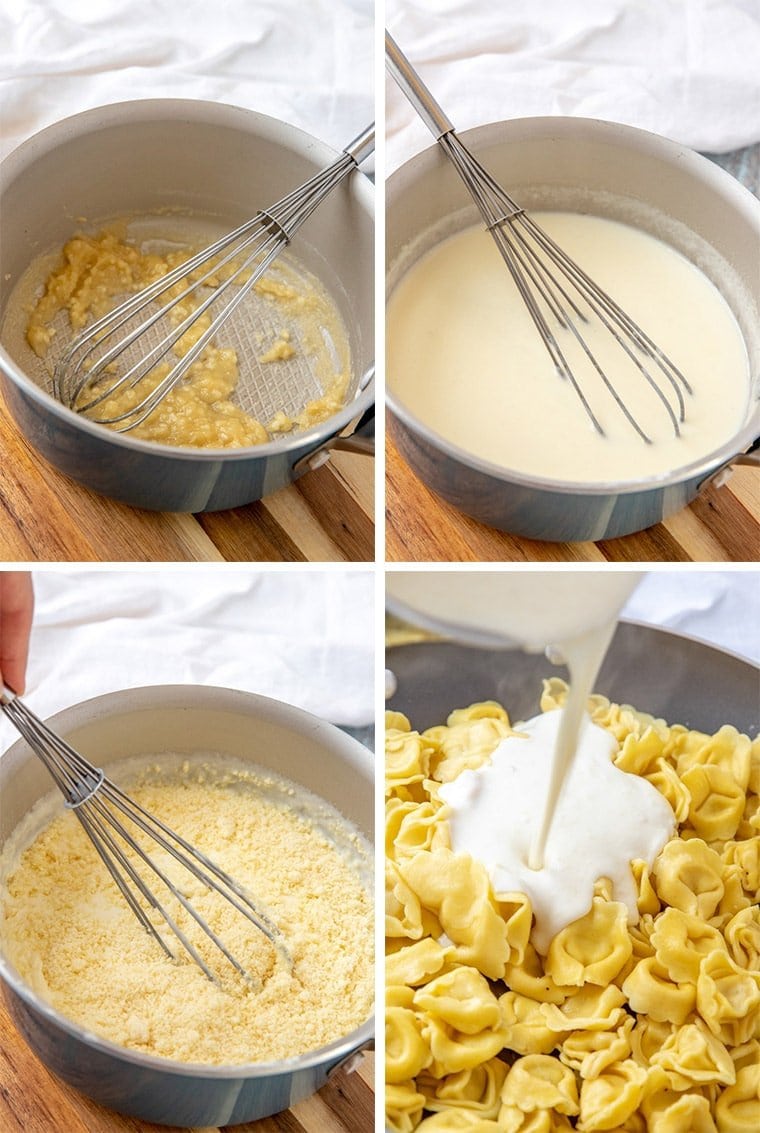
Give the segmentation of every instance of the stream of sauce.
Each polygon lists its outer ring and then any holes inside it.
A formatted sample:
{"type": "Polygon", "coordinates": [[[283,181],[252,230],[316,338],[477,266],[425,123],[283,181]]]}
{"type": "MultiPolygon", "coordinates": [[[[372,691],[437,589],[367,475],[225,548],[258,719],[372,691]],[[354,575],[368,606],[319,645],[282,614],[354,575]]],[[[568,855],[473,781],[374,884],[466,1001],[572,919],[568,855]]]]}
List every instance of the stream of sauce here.
{"type": "Polygon", "coordinates": [[[549,648],[561,655],[570,670],[570,690],[562,712],[546,714],[516,728],[526,736],[505,739],[492,754],[490,764],[463,774],[440,790],[441,798],[450,805],[452,849],[468,853],[487,866],[495,892],[521,891],[530,896],[536,918],[535,938],[538,949],[546,948],[554,934],[590,908],[596,879],[610,879],[614,897],[628,905],[630,921],[638,919],[630,861],[641,858],[650,864],[674,830],[674,817],[668,804],[651,784],[616,768],[612,762],[616,746],[613,737],[590,722],[585,709],[624,603],[642,576],[634,572],[440,572],[389,572],[387,582],[390,597],[429,624],[456,634],[483,633],[534,651],[549,648]]]}

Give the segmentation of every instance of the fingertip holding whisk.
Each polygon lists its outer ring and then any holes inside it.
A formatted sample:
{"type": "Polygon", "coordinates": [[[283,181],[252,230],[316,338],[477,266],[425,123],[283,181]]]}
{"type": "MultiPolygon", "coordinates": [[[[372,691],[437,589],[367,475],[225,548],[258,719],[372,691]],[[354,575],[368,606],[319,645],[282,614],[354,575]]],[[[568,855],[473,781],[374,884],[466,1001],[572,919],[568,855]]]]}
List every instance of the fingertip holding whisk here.
{"type": "Polygon", "coordinates": [[[255,990],[262,984],[230,950],[156,858],[156,851],[165,853],[190,876],[234,907],[271,944],[277,964],[292,972],[293,961],[283,934],[267,912],[229,874],[217,867],[211,859],[135,801],[38,718],[16,694],[0,684],[0,707],[38,758],[43,762],[64,797],[65,805],[76,816],[134,916],[172,961],[180,954],[168,941],[172,935],[208,979],[222,986],[220,972],[202,954],[155,891],[156,886],[180,906],[229,965],[255,990]],[[145,840],[153,845],[146,849],[145,840]]]}

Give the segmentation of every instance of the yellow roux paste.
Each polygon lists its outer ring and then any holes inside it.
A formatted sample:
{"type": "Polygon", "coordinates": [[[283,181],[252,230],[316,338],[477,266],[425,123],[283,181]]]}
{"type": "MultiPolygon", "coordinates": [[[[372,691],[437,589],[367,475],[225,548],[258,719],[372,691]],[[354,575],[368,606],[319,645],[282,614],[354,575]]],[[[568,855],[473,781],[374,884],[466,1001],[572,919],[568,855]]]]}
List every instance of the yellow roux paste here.
{"type": "Polygon", "coordinates": [[[749,406],[749,367],[746,347],[731,308],[704,274],[668,245],[633,227],[594,215],[550,212],[535,215],[544,230],[614,298],[677,365],[693,387],[680,437],[676,435],[665,409],[598,319],[579,327],[611,382],[654,443],[645,444],[626,420],[570,332],[557,331],[562,350],[606,435],[597,434],[570,382],[558,374],[491,236],[480,226],[464,229],[435,245],[409,268],[390,295],[387,311],[387,382],[397,399],[436,434],[475,457],[524,474],[582,484],[637,480],[683,467],[715,450],[738,432],[749,406]]]}
{"type": "MultiPolygon", "coordinates": [[[[165,444],[198,447],[243,447],[265,443],[277,434],[315,425],[333,415],[345,402],[349,376],[346,357],[339,373],[324,357],[316,364],[325,389],[322,396],[310,401],[295,418],[280,411],[265,426],[230,400],[240,379],[236,350],[209,343],[181,382],[145,421],[131,429],[128,435],[165,444]]],[[[47,278],[43,292],[31,312],[25,337],[38,357],[45,359],[55,333],[51,323],[62,310],[67,311],[74,333],[110,311],[124,298],[145,288],[189,258],[196,249],[185,248],[165,254],[148,253],[126,238],[123,223],[118,223],[93,236],[79,233],[63,247],[61,262],[47,278]]],[[[312,351],[323,353],[318,327],[321,322],[335,332],[340,318],[323,289],[299,276],[285,282],[265,276],[254,287],[258,295],[268,297],[303,326],[312,351]]],[[[175,359],[157,364],[134,388],[123,387],[97,407],[97,417],[117,417],[142,402],[209,327],[213,315],[209,311],[200,316],[173,348],[175,359]]],[[[258,357],[261,363],[285,362],[296,354],[287,329],[258,357]]],[[[170,316],[175,327],[197,307],[200,300],[189,297],[176,306],[170,316]]],[[[177,296],[186,285],[186,280],[179,282],[168,294],[177,296]]],[[[92,399],[87,389],[80,397],[81,404],[92,399]]],[[[198,269],[187,278],[198,278],[206,269],[198,269]]],[[[117,375],[109,375],[104,381],[112,383],[117,375]]],[[[347,355],[343,333],[341,346],[347,355]]]]}
{"type": "Polygon", "coordinates": [[[7,876],[2,894],[2,950],[31,988],[63,1015],[96,1034],[127,1048],[178,1061],[228,1065],[284,1059],[315,1049],[345,1035],[369,1018],[373,997],[373,907],[363,874],[367,852],[355,831],[331,811],[330,822],[312,820],[311,807],[324,805],[285,780],[285,801],[273,801],[266,778],[261,789],[247,778],[209,779],[200,767],[189,773],[186,765],[180,778],[146,782],[129,790],[132,796],[238,880],[280,928],[293,961],[292,973],[265,937],[219,896],[209,892],[160,850],[155,856],[241,964],[263,985],[258,990],[236,973],[175,901],[167,906],[223,983],[218,987],[187,957],[168,929],[163,935],[179,956],[173,964],[131,913],[72,812],[56,816],[13,861],[3,863],[7,876]]]}

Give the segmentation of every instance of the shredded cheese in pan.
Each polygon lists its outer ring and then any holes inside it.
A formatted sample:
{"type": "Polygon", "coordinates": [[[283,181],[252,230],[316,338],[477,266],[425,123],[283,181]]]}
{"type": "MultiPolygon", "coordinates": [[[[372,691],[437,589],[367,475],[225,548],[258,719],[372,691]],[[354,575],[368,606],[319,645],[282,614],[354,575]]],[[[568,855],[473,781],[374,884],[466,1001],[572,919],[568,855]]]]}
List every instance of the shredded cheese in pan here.
{"type": "Polygon", "coordinates": [[[130,912],[72,812],[55,817],[24,852],[5,883],[2,936],[4,953],[32,988],[62,1014],[96,1034],[128,1048],[177,1061],[229,1064],[285,1059],[334,1041],[363,1023],[371,1012],[373,985],[372,902],[358,863],[345,848],[360,850],[357,834],[338,831],[339,848],[323,821],[313,821],[297,787],[279,801],[250,781],[213,782],[193,773],[180,781],[147,783],[130,791],[135,799],[204,852],[242,884],[280,927],[294,962],[291,974],[265,938],[228,904],[180,869],[160,850],[156,856],[231,951],[262,985],[259,991],[237,975],[175,902],[171,909],[221,979],[222,987],[210,982],[186,955],[173,964],[130,912]]]}

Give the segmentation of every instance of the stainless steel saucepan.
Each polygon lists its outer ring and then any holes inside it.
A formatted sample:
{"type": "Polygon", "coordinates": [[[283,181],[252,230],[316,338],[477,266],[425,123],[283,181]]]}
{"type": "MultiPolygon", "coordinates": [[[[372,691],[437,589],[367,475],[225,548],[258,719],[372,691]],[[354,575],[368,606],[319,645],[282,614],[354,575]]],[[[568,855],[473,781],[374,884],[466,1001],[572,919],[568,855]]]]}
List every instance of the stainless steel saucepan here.
{"type": "MultiPolygon", "coordinates": [[[[594,212],[644,228],[682,252],[714,280],[734,312],[748,348],[753,393],[740,429],[726,444],[703,459],[659,476],[635,477],[626,482],[581,485],[527,475],[482,460],[439,435],[405,405],[404,392],[388,373],[389,429],[405,461],[431,489],[465,513],[493,527],[534,539],[553,541],[601,540],[644,529],[686,506],[705,485],[735,464],[758,461],[748,454],[760,433],[760,202],[728,174],[693,151],[645,131],[591,119],[550,117],[511,120],[463,132],[462,139],[506,190],[529,211],[542,207],[594,212]]],[[[412,158],[391,176],[387,185],[386,247],[389,291],[409,267],[443,235],[478,221],[453,167],[437,145],[412,158]]]]}
{"type": "MultiPolygon", "coordinates": [[[[362,745],[333,726],[300,710],[262,696],[219,688],[183,685],[135,689],[101,696],[55,715],[50,725],[90,758],[113,772],[121,759],[152,753],[214,753],[268,767],[331,803],[371,842],[374,825],[373,759],[362,745]]],[[[54,1073],[104,1106],[148,1121],[177,1126],[225,1126],[259,1119],[292,1106],[324,1085],[330,1074],[356,1057],[373,1039],[373,1020],[317,1050],[284,1061],[227,1067],[176,1063],[130,1051],[85,1030],[39,999],[3,957],[0,926],[0,975],[4,997],[15,1023],[32,1049],[54,1073]]],[[[22,740],[0,757],[0,846],[39,799],[51,793],[51,777],[22,740]]]]}
{"type": "MultiPolygon", "coordinates": [[[[224,232],[280,198],[337,157],[334,151],[306,133],[266,116],[231,106],[196,100],[136,100],[87,111],[54,124],[22,144],[0,165],[0,324],[13,286],[37,256],[64,245],[86,220],[90,225],[118,217],[168,211],[212,218],[224,232]]],[[[333,447],[369,452],[371,428],[374,399],[374,237],[372,184],[362,173],[350,175],[300,230],[296,255],[299,262],[323,283],[338,306],[348,333],[352,367],[348,404],[324,423],[283,439],[241,449],[199,449],[164,446],[108,430],[60,405],[9,352],[7,340],[0,344],[0,380],[7,408],[31,444],[55,467],[91,489],[134,506],[166,511],[203,512],[240,506],[275,491],[324,461],[333,447]]]]}

